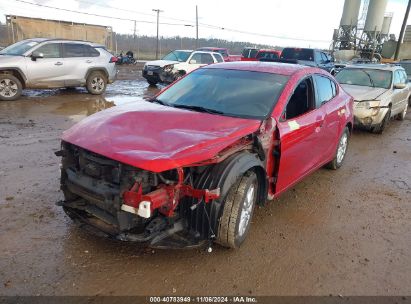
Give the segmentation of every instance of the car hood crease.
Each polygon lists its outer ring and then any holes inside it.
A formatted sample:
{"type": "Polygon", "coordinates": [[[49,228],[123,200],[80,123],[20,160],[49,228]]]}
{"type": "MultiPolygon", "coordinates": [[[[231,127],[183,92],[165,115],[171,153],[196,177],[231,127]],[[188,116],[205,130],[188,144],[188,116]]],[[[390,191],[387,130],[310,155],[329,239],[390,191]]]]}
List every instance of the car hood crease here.
{"type": "Polygon", "coordinates": [[[90,151],[132,166],[155,172],[160,172],[202,161],[212,158],[219,152],[243,137],[258,130],[261,123],[259,120],[237,118],[197,112],[169,107],[142,101],[133,104],[115,107],[95,114],[86,118],[68,130],[63,133],[62,139],[68,142],[90,151]]]}

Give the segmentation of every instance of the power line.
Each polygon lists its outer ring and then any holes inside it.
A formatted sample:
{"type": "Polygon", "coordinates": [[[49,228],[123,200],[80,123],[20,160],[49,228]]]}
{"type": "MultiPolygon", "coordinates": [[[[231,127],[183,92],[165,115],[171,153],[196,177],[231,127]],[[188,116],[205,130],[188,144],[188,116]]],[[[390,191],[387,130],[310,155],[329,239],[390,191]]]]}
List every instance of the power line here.
{"type": "MultiPolygon", "coordinates": [[[[199,23],[198,27],[199,26],[217,30],[223,30],[227,32],[230,32],[248,35],[278,39],[310,42],[327,43],[330,41],[328,40],[322,40],[302,38],[281,36],[268,34],[237,30],[236,29],[204,23],[199,23]]],[[[38,3],[34,3],[22,0],[14,0],[14,1],[37,6],[69,12],[82,14],[86,15],[119,20],[128,21],[151,24],[156,24],[156,22],[152,21],[131,19],[91,13],[84,12],[68,9],[60,8],[38,3]]],[[[154,17],[153,14],[144,13],[131,10],[127,10],[119,8],[112,7],[107,5],[103,5],[89,2],[84,0],[77,0],[80,2],[97,5],[104,7],[131,12],[138,14],[142,14],[154,17]]],[[[190,26],[195,24],[191,21],[180,19],[167,17],[163,17],[166,19],[182,21],[188,22],[193,24],[169,23],[163,22],[159,24],[167,25],[190,26]]]]}

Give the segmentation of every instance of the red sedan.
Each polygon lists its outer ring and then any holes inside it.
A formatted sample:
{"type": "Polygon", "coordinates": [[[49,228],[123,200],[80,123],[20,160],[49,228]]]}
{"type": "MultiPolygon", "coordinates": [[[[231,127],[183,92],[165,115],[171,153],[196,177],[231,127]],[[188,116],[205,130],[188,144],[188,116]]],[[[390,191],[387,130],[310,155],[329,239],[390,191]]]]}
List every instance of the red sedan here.
{"type": "Polygon", "coordinates": [[[60,203],[68,215],[116,239],[149,243],[153,247],[194,247],[214,241],[226,247],[237,248],[243,243],[249,230],[255,205],[260,205],[284,192],[306,176],[325,165],[335,170],[342,165],[353,123],[353,100],[341,88],[332,76],[321,69],[289,64],[261,62],[238,62],[210,65],[190,73],[165,89],[149,102],[143,101],[106,110],[86,118],[63,134],[62,150],[56,153],[62,157],[61,187],[66,199],[60,203]]]}

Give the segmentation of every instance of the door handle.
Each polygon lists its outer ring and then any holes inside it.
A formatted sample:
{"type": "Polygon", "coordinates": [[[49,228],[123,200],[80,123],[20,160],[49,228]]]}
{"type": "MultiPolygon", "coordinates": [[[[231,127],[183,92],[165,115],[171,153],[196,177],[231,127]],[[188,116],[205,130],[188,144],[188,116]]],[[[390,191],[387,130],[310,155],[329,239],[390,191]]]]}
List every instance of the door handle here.
{"type": "Polygon", "coordinates": [[[92,60],[86,60],[86,63],[92,63],[92,60]]]}
{"type": "Polygon", "coordinates": [[[64,64],[61,62],[57,62],[56,61],[55,65],[59,66],[64,64]]]}

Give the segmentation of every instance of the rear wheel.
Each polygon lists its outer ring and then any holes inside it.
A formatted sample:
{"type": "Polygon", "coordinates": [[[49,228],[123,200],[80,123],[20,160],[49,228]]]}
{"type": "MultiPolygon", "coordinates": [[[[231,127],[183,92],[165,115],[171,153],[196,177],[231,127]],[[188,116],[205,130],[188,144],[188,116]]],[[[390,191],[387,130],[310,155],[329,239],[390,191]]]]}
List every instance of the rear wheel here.
{"type": "Polygon", "coordinates": [[[105,92],[107,84],[107,80],[105,74],[99,71],[95,71],[97,72],[93,72],[88,76],[87,81],[87,88],[88,92],[94,95],[99,95],[105,92]]]}
{"type": "Polygon", "coordinates": [[[15,100],[17,99],[21,96],[22,90],[22,85],[19,79],[14,76],[10,74],[0,74],[0,100],[9,101],[15,100]]]}
{"type": "Polygon", "coordinates": [[[384,130],[389,124],[391,117],[391,109],[388,109],[388,110],[381,123],[373,128],[372,131],[373,133],[378,134],[382,134],[384,130]]]}
{"type": "Polygon", "coordinates": [[[348,127],[345,127],[344,131],[340,138],[335,155],[334,159],[329,163],[327,164],[327,168],[335,170],[341,167],[347,151],[349,135],[350,135],[348,127]]]}
{"type": "Polygon", "coordinates": [[[217,238],[217,243],[228,248],[239,248],[246,238],[251,224],[251,220],[256,202],[259,186],[257,175],[253,171],[248,171],[241,177],[237,181],[230,189],[227,195],[225,202],[223,213],[220,220],[217,238]]]}

